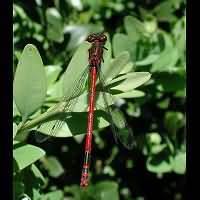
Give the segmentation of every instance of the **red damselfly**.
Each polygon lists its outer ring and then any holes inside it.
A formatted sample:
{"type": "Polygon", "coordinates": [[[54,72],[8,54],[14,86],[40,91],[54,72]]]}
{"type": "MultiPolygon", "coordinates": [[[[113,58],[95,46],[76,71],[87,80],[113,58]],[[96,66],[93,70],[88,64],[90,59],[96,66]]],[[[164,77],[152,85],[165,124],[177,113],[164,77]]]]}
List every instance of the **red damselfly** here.
{"type": "MultiPolygon", "coordinates": [[[[109,103],[107,96],[108,92],[106,86],[103,74],[101,70],[101,62],[103,62],[103,51],[108,49],[104,46],[107,40],[107,36],[103,33],[98,34],[92,34],[88,36],[87,41],[92,44],[89,50],[89,54],[88,59],[89,65],[87,69],[83,73],[78,81],[74,84],[74,88],[72,88],[71,95],[72,98],[67,98],[67,100],[64,96],[59,105],[62,105],[62,110],[59,112],[65,113],[73,111],[73,106],[77,103],[78,97],[82,92],[85,81],[87,78],[88,70],[89,72],[89,80],[88,103],[88,109],[87,128],[85,146],[84,158],[80,184],[81,187],[87,187],[88,185],[89,172],[91,155],[92,145],[92,139],[94,116],[95,106],[95,102],[97,90],[97,81],[99,86],[99,89],[102,93],[103,98],[105,106],[103,109],[107,114],[116,142],[119,140],[127,149],[132,149],[135,143],[132,131],[127,125],[126,121],[121,111],[117,109],[112,109],[109,103]]],[[[55,136],[57,131],[65,122],[66,115],[64,114],[62,119],[57,120],[53,126],[51,126],[50,135],[55,136]]],[[[58,106],[56,104],[55,108],[58,106]]]]}

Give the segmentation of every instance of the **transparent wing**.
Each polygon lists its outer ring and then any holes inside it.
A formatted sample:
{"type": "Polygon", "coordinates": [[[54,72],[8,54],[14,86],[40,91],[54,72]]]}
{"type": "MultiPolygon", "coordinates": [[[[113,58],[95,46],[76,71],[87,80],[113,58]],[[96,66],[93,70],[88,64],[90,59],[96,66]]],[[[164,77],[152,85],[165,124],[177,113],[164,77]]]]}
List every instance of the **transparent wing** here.
{"type": "Polygon", "coordinates": [[[112,96],[109,91],[109,88],[106,88],[106,85],[104,80],[103,73],[102,73],[99,68],[98,76],[99,80],[100,90],[102,91],[105,107],[104,111],[108,114],[109,120],[114,137],[114,138],[117,144],[119,140],[123,145],[123,146],[130,150],[133,149],[133,148],[136,144],[132,129],[129,127],[122,112],[117,108],[111,108],[113,107],[109,106],[108,94],[109,94],[109,99],[111,99],[114,103],[114,100],[112,96]]]}
{"type": "Polygon", "coordinates": [[[50,120],[40,125],[37,129],[38,132],[42,132],[42,130],[45,126],[45,132],[49,132],[49,135],[40,134],[36,134],[36,141],[41,143],[48,139],[48,138],[52,136],[56,136],[57,131],[62,127],[65,122],[68,113],[73,111],[73,109],[76,104],[78,100],[78,97],[82,94],[86,79],[87,79],[88,75],[88,68],[86,68],[80,78],[75,82],[74,86],[71,90],[70,93],[70,97],[68,96],[67,98],[65,97],[62,98],[61,101],[47,111],[48,112],[52,112],[58,109],[59,107],[59,112],[58,116],[55,116],[56,118],[50,120]]]}

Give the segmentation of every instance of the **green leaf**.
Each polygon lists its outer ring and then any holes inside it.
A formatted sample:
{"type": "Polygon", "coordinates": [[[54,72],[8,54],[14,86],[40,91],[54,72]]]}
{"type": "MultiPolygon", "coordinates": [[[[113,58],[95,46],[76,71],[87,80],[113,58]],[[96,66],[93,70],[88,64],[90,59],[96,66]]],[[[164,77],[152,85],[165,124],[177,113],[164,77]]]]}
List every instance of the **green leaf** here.
{"type": "Polygon", "coordinates": [[[24,122],[33,112],[34,112],[41,106],[45,99],[47,86],[46,81],[45,70],[43,66],[42,60],[38,51],[34,45],[29,44],[27,45],[26,45],[23,51],[16,70],[14,81],[14,96],[15,102],[20,113],[21,113],[24,122]]]}
{"type": "Polygon", "coordinates": [[[147,159],[147,164],[146,162],[147,168],[150,172],[157,173],[168,173],[172,171],[172,165],[173,159],[172,157],[167,150],[167,148],[164,148],[162,151],[157,154],[155,154],[151,156],[147,159]]]}
{"type": "Polygon", "coordinates": [[[119,74],[123,74],[128,73],[132,71],[132,73],[135,69],[135,67],[133,63],[132,62],[128,62],[123,68],[120,72],[119,74]]]}
{"type": "Polygon", "coordinates": [[[175,48],[169,48],[164,50],[159,56],[153,64],[151,70],[153,72],[171,71],[172,71],[175,66],[177,62],[179,57],[178,53],[177,48],[173,47],[175,48]]]}
{"type": "Polygon", "coordinates": [[[151,54],[142,60],[136,62],[135,65],[138,66],[144,66],[154,63],[159,57],[159,55],[157,54],[151,54]]]}
{"type": "Polygon", "coordinates": [[[42,197],[43,200],[63,200],[64,199],[64,195],[62,191],[61,190],[57,190],[55,191],[49,192],[42,197]]]}
{"type": "Polygon", "coordinates": [[[126,16],[124,19],[124,23],[125,29],[129,37],[130,38],[134,41],[137,42],[140,38],[146,31],[144,26],[143,23],[136,18],[132,16],[126,16]]]}
{"type": "Polygon", "coordinates": [[[13,139],[14,139],[17,132],[17,128],[18,128],[17,124],[13,123],[13,139]]]}
{"type": "Polygon", "coordinates": [[[119,77],[112,80],[109,84],[112,89],[121,91],[126,92],[134,89],[138,87],[146,82],[150,79],[151,75],[149,72],[132,72],[134,73],[129,73],[125,75],[119,77]],[[112,88],[112,84],[117,83],[118,81],[118,85],[113,87],[112,88]]]}
{"type": "Polygon", "coordinates": [[[88,50],[90,46],[91,45],[87,42],[82,43],[75,53],[72,58],[68,66],[63,78],[63,93],[67,99],[68,98],[72,95],[72,88],[74,88],[78,83],[80,78],[83,73],[88,67],[88,50]]]}
{"type": "Polygon", "coordinates": [[[142,97],[146,94],[145,93],[139,90],[134,90],[130,91],[122,93],[115,95],[113,95],[114,97],[119,98],[135,98],[142,97]]]}
{"type": "Polygon", "coordinates": [[[155,13],[157,18],[159,21],[163,21],[172,22],[176,20],[175,14],[174,16],[173,13],[173,6],[172,1],[165,1],[160,3],[154,8],[153,13],[155,13]]]}
{"type": "Polygon", "coordinates": [[[49,66],[45,66],[45,68],[47,79],[47,83],[48,87],[53,84],[55,84],[53,83],[57,80],[58,76],[62,69],[59,65],[47,65],[49,66]]]}
{"type": "Polygon", "coordinates": [[[138,104],[134,104],[129,102],[128,105],[128,109],[127,107],[126,111],[129,116],[138,117],[141,115],[141,110],[139,105],[138,104]]]}
{"type": "Polygon", "coordinates": [[[153,133],[149,133],[147,136],[147,139],[148,143],[152,144],[156,144],[156,145],[161,143],[162,139],[159,133],[155,132],[151,132],[153,133]]]}
{"type": "Polygon", "coordinates": [[[128,63],[129,59],[129,53],[127,52],[123,52],[120,54],[112,61],[111,62],[105,69],[105,66],[102,70],[102,71],[104,75],[104,81],[111,80],[119,74],[128,63]]]}
{"type": "Polygon", "coordinates": [[[178,174],[184,174],[186,170],[186,153],[184,152],[178,152],[175,157],[174,159],[173,166],[173,171],[178,174]]]}
{"type": "Polygon", "coordinates": [[[167,98],[163,100],[158,103],[157,106],[162,109],[167,109],[169,106],[170,100],[171,99],[167,98]]]}
{"type": "MultiPolygon", "coordinates": [[[[63,98],[63,75],[60,79],[53,84],[51,84],[48,88],[47,94],[48,96],[47,100],[49,101],[53,100],[57,100],[57,101],[61,99],[62,96],[63,98]]],[[[47,101],[45,104],[45,105],[49,105],[47,101]]]]}
{"type": "Polygon", "coordinates": [[[48,25],[47,28],[47,36],[49,39],[59,43],[63,42],[64,38],[64,27],[61,15],[60,14],[55,8],[47,8],[46,11],[46,17],[48,25]]]}
{"type": "Polygon", "coordinates": [[[126,35],[124,34],[118,33],[114,35],[113,38],[112,45],[113,43],[113,52],[115,57],[119,55],[120,54],[124,51],[128,51],[130,53],[130,57],[132,61],[135,61],[136,59],[137,43],[131,39],[126,35]]]}
{"type": "Polygon", "coordinates": [[[167,144],[161,144],[157,145],[152,145],[150,150],[151,154],[158,154],[159,153],[167,147],[167,144]]]}
{"type": "Polygon", "coordinates": [[[46,182],[44,177],[40,171],[36,166],[37,165],[33,164],[31,165],[31,169],[35,177],[41,180],[41,181],[44,185],[46,182]]]}
{"type": "Polygon", "coordinates": [[[184,124],[185,121],[183,113],[179,112],[168,111],[168,113],[167,111],[165,115],[164,122],[165,128],[170,132],[168,133],[175,134],[178,129],[184,126],[185,122],[184,124]]]}
{"type": "Polygon", "coordinates": [[[41,149],[35,146],[29,144],[25,145],[20,143],[18,143],[14,145],[13,157],[14,159],[14,172],[17,172],[21,170],[30,165],[45,155],[45,152],[41,149]]]}
{"type": "MultiPolygon", "coordinates": [[[[55,137],[70,137],[81,134],[86,133],[87,127],[87,112],[83,112],[85,113],[72,113],[68,116],[70,117],[66,117],[64,122],[60,128],[56,131],[55,137]],[[77,121],[79,122],[79,126],[77,126],[77,121]]],[[[94,126],[94,130],[106,127],[110,124],[109,123],[105,115],[105,114],[102,113],[102,111],[96,111],[95,113],[94,126]]],[[[38,130],[44,134],[48,135],[51,133],[50,131],[55,124],[55,122],[58,120],[53,120],[49,122],[44,124],[38,130]]]]}
{"type": "Polygon", "coordinates": [[[95,199],[99,200],[103,200],[107,199],[112,200],[118,200],[119,198],[118,190],[118,186],[115,182],[107,181],[102,181],[104,182],[97,183],[95,186],[94,192],[95,198],[95,199]]]}
{"type": "Polygon", "coordinates": [[[45,168],[48,172],[51,177],[56,178],[63,174],[64,173],[64,169],[56,157],[52,156],[50,156],[46,158],[43,161],[43,163],[45,168]]]}

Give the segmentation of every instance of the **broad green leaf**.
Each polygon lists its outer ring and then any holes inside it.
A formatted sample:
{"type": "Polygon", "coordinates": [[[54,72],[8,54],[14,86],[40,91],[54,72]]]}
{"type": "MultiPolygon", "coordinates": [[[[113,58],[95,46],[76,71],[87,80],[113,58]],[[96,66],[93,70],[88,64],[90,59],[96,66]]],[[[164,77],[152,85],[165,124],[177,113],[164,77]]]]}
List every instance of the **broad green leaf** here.
{"type": "Polygon", "coordinates": [[[64,199],[64,195],[62,191],[63,190],[57,190],[55,191],[49,192],[42,197],[43,200],[63,200],[64,199]]]}
{"type": "Polygon", "coordinates": [[[173,14],[173,6],[172,1],[164,1],[160,3],[153,9],[153,13],[157,14],[156,15],[156,17],[159,21],[163,21],[172,22],[176,20],[176,16],[174,15],[173,14]]]}
{"type": "Polygon", "coordinates": [[[44,185],[46,183],[45,179],[41,172],[40,171],[36,166],[37,165],[33,164],[31,165],[31,169],[33,173],[35,176],[36,177],[40,179],[43,183],[44,185]]]}
{"type": "Polygon", "coordinates": [[[17,14],[21,17],[19,18],[26,19],[27,17],[26,13],[22,7],[17,5],[18,4],[14,4],[14,6],[13,6],[15,14],[17,14]]]}
{"type": "Polygon", "coordinates": [[[13,139],[14,139],[17,132],[17,126],[18,128],[17,124],[13,123],[13,139]]]}
{"type": "Polygon", "coordinates": [[[157,48],[156,53],[158,52],[160,56],[160,53],[169,49],[172,49],[174,47],[174,43],[173,38],[171,35],[166,32],[162,30],[159,30],[159,31],[155,38],[157,39],[155,40],[157,43],[156,50],[157,48]]]}
{"type": "Polygon", "coordinates": [[[47,83],[48,87],[52,84],[57,80],[58,76],[62,69],[59,65],[47,65],[49,66],[45,66],[45,68],[47,79],[47,83]]]}
{"type": "Polygon", "coordinates": [[[46,81],[45,70],[43,66],[42,60],[39,53],[34,45],[30,44],[26,45],[23,51],[16,70],[14,81],[14,96],[15,102],[19,111],[21,114],[24,121],[34,112],[42,105],[45,99],[47,86],[46,81]]]}
{"type": "Polygon", "coordinates": [[[151,34],[155,33],[158,29],[158,26],[157,21],[154,17],[153,19],[147,20],[144,22],[144,26],[147,33],[151,34]]]}
{"type": "Polygon", "coordinates": [[[173,70],[173,69],[175,66],[177,62],[179,57],[178,54],[177,48],[173,47],[175,48],[169,48],[164,50],[159,56],[153,64],[151,70],[153,72],[169,71],[173,70]]]}
{"type": "Polygon", "coordinates": [[[186,42],[186,27],[185,16],[180,20],[178,20],[176,24],[175,23],[174,27],[172,31],[173,36],[174,34],[176,46],[179,52],[180,57],[181,56],[183,55],[185,57],[186,44],[185,40],[186,42]]]}
{"type": "Polygon", "coordinates": [[[180,98],[186,97],[186,88],[185,88],[181,90],[178,90],[177,93],[176,91],[174,96],[179,98],[182,97],[180,98]]]}
{"type": "Polygon", "coordinates": [[[135,98],[142,97],[146,94],[145,93],[139,90],[134,90],[130,91],[122,93],[115,95],[113,95],[114,97],[119,98],[135,98]]]}
{"type": "Polygon", "coordinates": [[[157,104],[159,108],[163,109],[167,109],[169,106],[170,100],[171,99],[167,98],[161,101],[157,104]]]}
{"type": "Polygon", "coordinates": [[[119,74],[123,74],[128,73],[135,70],[135,66],[134,65],[132,62],[129,62],[123,67],[122,72],[121,70],[119,74]]]}
{"type": "MultiPolygon", "coordinates": [[[[48,135],[51,134],[51,130],[58,119],[63,120],[64,120],[64,122],[62,126],[59,130],[56,131],[56,137],[71,137],[72,135],[81,134],[85,133],[86,129],[87,119],[88,98],[88,94],[85,92],[76,99],[73,99],[72,104],[76,103],[75,104],[75,105],[70,107],[68,111],[63,111],[64,108],[66,104],[67,103],[63,102],[57,104],[55,109],[55,105],[51,107],[48,111],[32,121],[36,121],[40,120],[41,122],[44,121],[46,122],[48,120],[49,122],[42,124],[42,126],[37,130],[43,133],[48,135]],[[78,127],[74,124],[78,121],[79,121],[81,122],[78,127]],[[62,118],[66,115],[65,119],[62,118]],[[80,113],[83,112],[85,113],[80,113]]],[[[99,117],[97,113],[97,119],[94,125],[94,128],[97,129],[105,127],[109,125],[109,123],[100,116],[99,117]]],[[[100,109],[105,108],[104,99],[102,93],[100,92],[101,93],[97,93],[96,100],[96,106],[97,110],[100,109]]],[[[108,105],[112,105],[113,103],[113,97],[112,99],[110,94],[106,93],[105,93],[107,100],[108,105]]],[[[96,117],[96,112],[95,115],[96,117]]],[[[32,123],[34,122],[29,122],[32,123]]]]}
{"type": "MultiPolygon", "coordinates": [[[[64,123],[62,123],[62,125],[56,132],[55,137],[70,137],[75,136],[81,134],[85,134],[87,129],[87,112],[83,112],[85,113],[72,113],[68,116],[70,117],[66,117],[64,123]],[[79,126],[77,126],[77,121],[79,122],[79,126]]],[[[94,130],[102,128],[109,126],[109,123],[107,119],[107,116],[100,111],[96,111],[95,113],[94,124],[94,130]]],[[[38,130],[44,134],[48,135],[51,133],[50,131],[55,124],[55,122],[58,120],[53,120],[49,122],[44,124],[38,130]]]]}
{"type": "Polygon", "coordinates": [[[98,183],[95,185],[95,189],[93,189],[97,192],[94,193],[95,197],[95,199],[100,200],[108,199],[111,200],[119,200],[118,187],[117,183],[109,181],[105,181],[98,183]]]}
{"type": "Polygon", "coordinates": [[[52,156],[48,156],[50,157],[45,157],[43,160],[43,164],[45,168],[48,172],[51,177],[56,178],[60,176],[64,173],[64,169],[56,157],[52,156]]]}
{"type": "Polygon", "coordinates": [[[112,113],[112,118],[114,123],[117,128],[122,129],[126,127],[126,123],[125,125],[123,118],[124,120],[124,116],[123,113],[118,110],[117,111],[113,110],[112,113]]]}
{"type": "MultiPolygon", "coordinates": [[[[47,94],[48,95],[47,99],[48,101],[55,100],[60,101],[63,96],[63,77],[60,78],[60,79],[53,84],[52,84],[48,87],[47,94]]],[[[49,102],[45,102],[47,106],[48,103],[49,102]]]]}
{"type": "Polygon", "coordinates": [[[61,15],[60,14],[57,9],[53,8],[47,8],[46,11],[47,27],[47,37],[51,40],[61,43],[64,39],[64,27],[61,15]]]}
{"type": "Polygon", "coordinates": [[[20,143],[18,143],[14,145],[14,152],[13,150],[14,165],[13,163],[14,170],[12,171],[17,172],[21,170],[30,165],[45,155],[45,152],[41,149],[35,146],[28,144],[25,145],[20,143]]]}
{"type": "Polygon", "coordinates": [[[186,153],[184,152],[178,152],[175,157],[174,159],[173,166],[173,171],[178,174],[184,174],[186,170],[186,153]]]}
{"type": "Polygon", "coordinates": [[[159,145],[155,145],[151,146],[150,152],[152,153],[150,154],[158,154],[159,153],[167,147],[167,145],[165,144],[157,144],[159,145]]]}
{"type": "Polygon", "coordinates": [[[104,81],[111,80],[119,74],[123,69],[128,62],[129,60],[129,53],[127,52],[123,52],[120,54],[113,60],[111,62],[108,66],[107,64],[107,68],[104,67],[102,70],[102,71],[104,75],[104,81]]]}
{"type": "Polygon", "coordinates": [[[127,109],[126,110],[126,111],[129,116],[138,117],[141,115],[141,109],[139,105],[138,104],[134,104],[129,102],[128,105],[127,109]]]}
{"type": "Polygon", "coordinates": [[[157,173],[168,173],[172,171],[172,164],[173,160],[172,156],[168,153],[167,154],[166,149],[165,147],[162,151],[157,154],[154,155],[149,157],[147,160],[146,166],[147,164],[147,168],[150,172],[157,173]]]}
{"type": "Polygon", "coordinates": [[[175,134],[178,129],[184,126],[185,122],[184,116],[183,113],[179,112],[169,111],[167,112],[166,113],[164,118],[164,122],[165,128],[170,132],[168,133],[175,134]]]}
{"type": "Polygon", "coordinates": [[[121,91],[126,92],[134,89],[138,87],[146,82],[150,79],[151,75],[149,72],[132,72],[134,73],[129,73],[123,76],[114,79],[108,84],[111,85],[112,89],[121,91]],[[118,82],[120,83],[116,86],[112,87],[112,84],[118,82]]]}
{"type": "Polygon", "coordinates": [[[126,16],[124,19],[124,25],[127,33],[129,37],[130,38],[134,41],[137,42],[140,38],[143,35],[141,34],[145,34],[146,31],[143,23],[136,18],[132,16],[126,16]]]}
{"type": "Polygon", "coordinates": [[[130,53],[130,57],[132,61],[135,61],[136,59],[137,43],[129,38],[127,35],[119,33],[118,33],[114,35],[113,38],[112,45],[113,43],[113,52],[115,57],[119,55],[120,54],[124,51],[128,51],[130,53]]]}
{"type": "Polygon", "coordinates": [[[81,0],[74,0],[76,1],[70,0],[70,4],[76,9],[80,11],[83,9],[83,2],[82,4],[81,0]]]}
{"type": "Polygon", "coordinates": [[[151,133],[149,133],[146,138],[147,138],[148,142],[148,143],[152,144],[156,144],[157,145],[161,143],[162,139],[159,133],[153,132],[151,133]]]}
{"type": "Polygon", "coordinates": [[[68,98],[72,95],[71,93],[72,89],[72,88],[76,87],[79,83],[79,80],[81,76],[88,67],[88,50],[90,46],[91,45],[87,42],[82,43],[75,53],[72,58],[68,66],[63,78],[63,93],[67,99],[68,98]]]}
{"type": "Polygon", "coordinates": [[[144,66],[154,63],[159,57],[159,55],[157,54],[152,54],[148,56],[142,60],[136,62],[135,65],[138,66],[144,66]]]}

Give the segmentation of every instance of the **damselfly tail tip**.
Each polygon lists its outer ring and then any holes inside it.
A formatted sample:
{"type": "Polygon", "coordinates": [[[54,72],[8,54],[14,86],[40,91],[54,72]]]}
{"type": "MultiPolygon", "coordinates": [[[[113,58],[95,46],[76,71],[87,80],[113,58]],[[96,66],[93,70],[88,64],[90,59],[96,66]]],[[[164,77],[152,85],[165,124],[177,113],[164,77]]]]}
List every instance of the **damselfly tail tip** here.
{"type": "Polygon", "coordinates": [[[86,188],[88,185],[88,173],[82,173],[81,177],[81,181],[80,186],[82,188],[86,188]]]}

